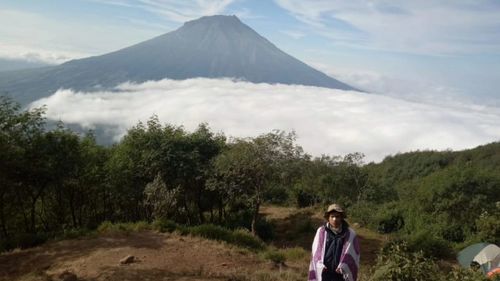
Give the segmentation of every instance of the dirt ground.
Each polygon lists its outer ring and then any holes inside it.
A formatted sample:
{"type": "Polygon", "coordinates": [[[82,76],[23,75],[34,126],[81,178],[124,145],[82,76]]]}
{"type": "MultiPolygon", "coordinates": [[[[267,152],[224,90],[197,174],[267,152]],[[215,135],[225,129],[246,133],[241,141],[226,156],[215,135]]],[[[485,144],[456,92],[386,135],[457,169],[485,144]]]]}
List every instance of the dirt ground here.
{"type": "MultiPolygon", "coordinates": [[[[25,250],[16,250],[11,252],[0,254],[0,281],[58,281],[60,274],[66,271],[76,274],[78,281],[122,281],[135,280],[168,281],[172,280],[193,281],[226,280],[236,281],[259,280],[301,280],[303,274],[305,280],[308,263],[308,256],[303,260],[287,263],[285,268],[279,268],[264,259],[254,252],[224,243],[195,237],[149,231],[103,235],[78,239],[50,242],[38,247],[25,250]],[[133,263],[122,265],[119,261],[128,255],[136,257],[133,263]],[[260,273],[264,278],[246,278],[246,276],[258,276],[260,273]],[[279,278],[270,279],[268,278],[279,273],[279,278]]],[[[276,236],[272,245],[278,248],[291,247],[301,247],[309,251],[315,229],[321,222],[321,216],[312,209],[303,209],[299,212],[294,208],[265,207],[262,211],[275,225],[276,236]]],[[[361,239],[361,268],[360,281],[368,274],[369,267],[374,264],[376,253],[383,241],[380,237],[363,229],[357,229],[361,239]]]]}
{"type": "Polygon", "coordinates": [[[0,280],[4,281],[25,280],[58,280],[58,276],[65,270],[75,273],[79,280],[218,280],[225,279],[237,273],[249,272],[269,265],[257,257],[254,253],[214,241],[204,240],[200,238],[158,233],[150,231],[136,233],[71,240],[48,243],[40,247],[7,253],[0,255],[0,280]],[[120,264],[120,260],[128,255],[132,255],[138,259],[133,263],[124,265],[120,264]]]}

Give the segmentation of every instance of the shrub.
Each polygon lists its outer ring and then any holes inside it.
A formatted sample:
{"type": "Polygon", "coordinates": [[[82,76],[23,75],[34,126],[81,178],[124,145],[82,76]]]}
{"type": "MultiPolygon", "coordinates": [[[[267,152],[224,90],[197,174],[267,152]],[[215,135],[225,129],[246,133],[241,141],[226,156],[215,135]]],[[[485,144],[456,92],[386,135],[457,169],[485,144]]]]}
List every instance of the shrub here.
{"type": "Polygon", "coordinates": [[[489,214],[488,212],[484,212],[476,221],[476,226],[478,230],[477,236],[483,241],[486,241],[491,243],[500,244],[500,220],[497,218],[500,217],[500,208],[499,208],[492,213],[494,214],[489,214]]]}
{"type": "MultiPolygon", "coordinates": [[[[265,248],[265,244],[257,237],[251,234],[248,230],[244,229],[239,229],[232,231],[223,227],[210,224],[205,224],[197,226],[189,227],[184,227],[184,231],[192,235],[214,240],[223,241],[235,245],[254,250],[261,250],[265,248]]],[[[180,226],[178,229],[182,229],[180,226]]]]}
{"type": "Polygon", "coordinates": [[[274,227],[272,223],[265,219],[258,219],[256,225],[256,230],[257,234],[262,240],[266,241],[270,241],[274,239],[275,235],[274,231],[274,227]]]}
{"type": "Polygon", "coordinates": [[[170,233],[176,230],[177,226],[178,225],[174,222],[170,220],[164,219],[158,219],[153,222],[153,229],[157,230],[161,232],[168,232],[170,233]]]}
{"type": "Polygon", "coordinates": [[[268,250],[264,255],[265,258],[271,261],[276,264],[284,264],[286,260],[286,256],[285,255],[282,251],[274,250],[268,250]]]}
{"type": "Polygon", "coordinates": [[[397,208],[394,204],[389,204],[379,209],[378,213],[376,215],[375,222],[377,230],[381,233],[388,233],[395,232],[401,229],[404,225],[404,217],[402,211],[397,208]]]}
{"type": "Polygon", "coordinates": [[[436,264],[432,260],[425,258],[422,252],[410,252],[405,242],[401,243],[393,243],[382,251],[377,258],[377,265],[376,263],[372,279],[374,281],[416,281],[439,280],[439,278],[435,278],[439,275],[439,270],[436,264]]]}
{"type": "Polygon", "coordinates": [[[144,230],[151,229],[151,227],[147,222],[141,221],[133,223],[113,223],[109,221],[103,221],[105,222],[101,223],[97,229],[97,232],[100,233],[104,234],[105,233],[109,234],[114,233],[122,233],[127,234],[133,231],[140,231],[144,230]]]}
{"type": "Polygon", "coordinates": [[[474,271],[469,269],[459,268],[455,268],[446,275],[443,279],[443,280],[452,281],[493,281],[488,279],[487,279],[481,271],[474,271]]]}
{"type": "Polygon", "coordinates": [[[282,250],[287,260],[295,261],[297,260],[301,260],[307,257],[308,259],[310,255],[310,252],[307,251],[300,247],[294,247],[292,248],[287,248],[282,250]]]}
{"type": "Polygon", "coordinates": [[[251,234],[248,230],[244,229],[239,229],[234,231],[233,230],[231,241],[227,241],[230,243],[247,248],[257,250],[261,250],[265,248],[265,246],[263,242],[257,237],[251,234]]]}
{"type": "Polygon", "coordinates": [[[231,231],[220,226],[218,226],[211,224],[205,224],[197,226],[189,227],[189,233],[193,235],[198,236],[209,239],[217,240],[222,241],[230,241],[231,239],[231,231]]]}
{"type": "Polygon", "coordinates": [[[64,239],[73,239],[88,235],[93,232],[85,228],[72,228],[70,229],[65,229],[62,234],[57,238],[64,239]]]}
{"type": "Polygon", "coordinates": [[[368,202],[362,201],[362,202],[355,204],[349,208],[349,220],[351,221],[355,221],[360,223],[363,225],[369,225],[374,222],[374,215],[376,212],[377,208],[376,204],[375,204],[368,202]]]}
{"type": "Polygon", "coordinates": [[[404,238],[407,242],[408,249],[413,252],[422,251],[426,257],[445,258],[449,258],[454,256],[454,252],[449,242],[439,237],[434,234],[429,230],[424,230],[405,236],[404,238]]]}
{"type": "Polygon", "coordinates": [[[149,230],[153,228],[151,226],[148,222],[144,221],[140,221],[131,224],[132,230],[136,231],[140,231],[149,230]]]}
{"type": "Polygon", "coordinates": [[[440,233],[443,238],[448,241],[455,242],[462,242],[465,240],[465,236],[462,225],[450,224],[452,225],[447,225],[440,227],[440,233]]]}

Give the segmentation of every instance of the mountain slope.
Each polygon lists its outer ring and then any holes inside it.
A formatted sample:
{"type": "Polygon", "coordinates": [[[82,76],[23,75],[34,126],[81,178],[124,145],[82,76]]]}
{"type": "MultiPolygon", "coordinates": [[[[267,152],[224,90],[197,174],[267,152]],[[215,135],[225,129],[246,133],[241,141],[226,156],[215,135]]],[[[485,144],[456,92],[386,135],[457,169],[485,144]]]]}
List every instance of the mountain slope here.
{"type": "Polygon", "coordinates": [[[332,78],[285,53],[257,33],[234,16],[210,16],[187,22],[180,28],[174,31],[135,45],[107,54],[68,62],[58,66],[29,70],[10,72],[0,74],[0,92],[7,93],[22,103],[27,103],[49,95],[61,88],[69,88],[88,91],[109,88],[126,81],[142,82],[149,80],[159,80],[164,78],[183,79],[198,77],[218,78],[229,77],[257,83],[270,83],[299,84],[347,90],[357,90],[352,87],[332,78]]]}

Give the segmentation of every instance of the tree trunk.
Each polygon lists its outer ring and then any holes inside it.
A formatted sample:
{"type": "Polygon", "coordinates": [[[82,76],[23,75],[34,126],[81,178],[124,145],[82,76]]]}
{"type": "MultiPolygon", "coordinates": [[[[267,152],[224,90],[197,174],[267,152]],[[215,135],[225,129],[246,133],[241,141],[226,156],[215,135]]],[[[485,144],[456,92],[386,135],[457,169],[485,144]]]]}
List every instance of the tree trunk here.
{"type": "Polygon", "coordinates": [[[8,236],[8,232],[7,232],[5,216],[4,205],[4,193],[2,193],[0,197],[0,223],[2,231],[2,236],[6,238],[8,236]]]}
{"type": "Polygon", "coordinates": [[[256,204],[253,215],[251,225],[251,231],[254,236],[258,235],[257,234],[256,229],[256,225],[259,213],[260,203],[260,199],[256,204]]]}

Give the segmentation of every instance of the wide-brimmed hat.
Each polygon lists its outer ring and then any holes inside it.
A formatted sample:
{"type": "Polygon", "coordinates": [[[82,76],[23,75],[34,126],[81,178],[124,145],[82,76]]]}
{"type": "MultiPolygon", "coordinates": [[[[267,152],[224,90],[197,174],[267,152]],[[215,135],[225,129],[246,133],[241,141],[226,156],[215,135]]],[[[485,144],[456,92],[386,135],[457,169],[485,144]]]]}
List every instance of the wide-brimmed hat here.
{"type": "Polygon", "coordinates": [[[331,212],[335,212],[342,213],[344,217],[346,217],[346,213],[342,207],[342,206],[336,203],[329,205],[327,209],[324,214],[325,218],[327,218],[331,212]]]}

